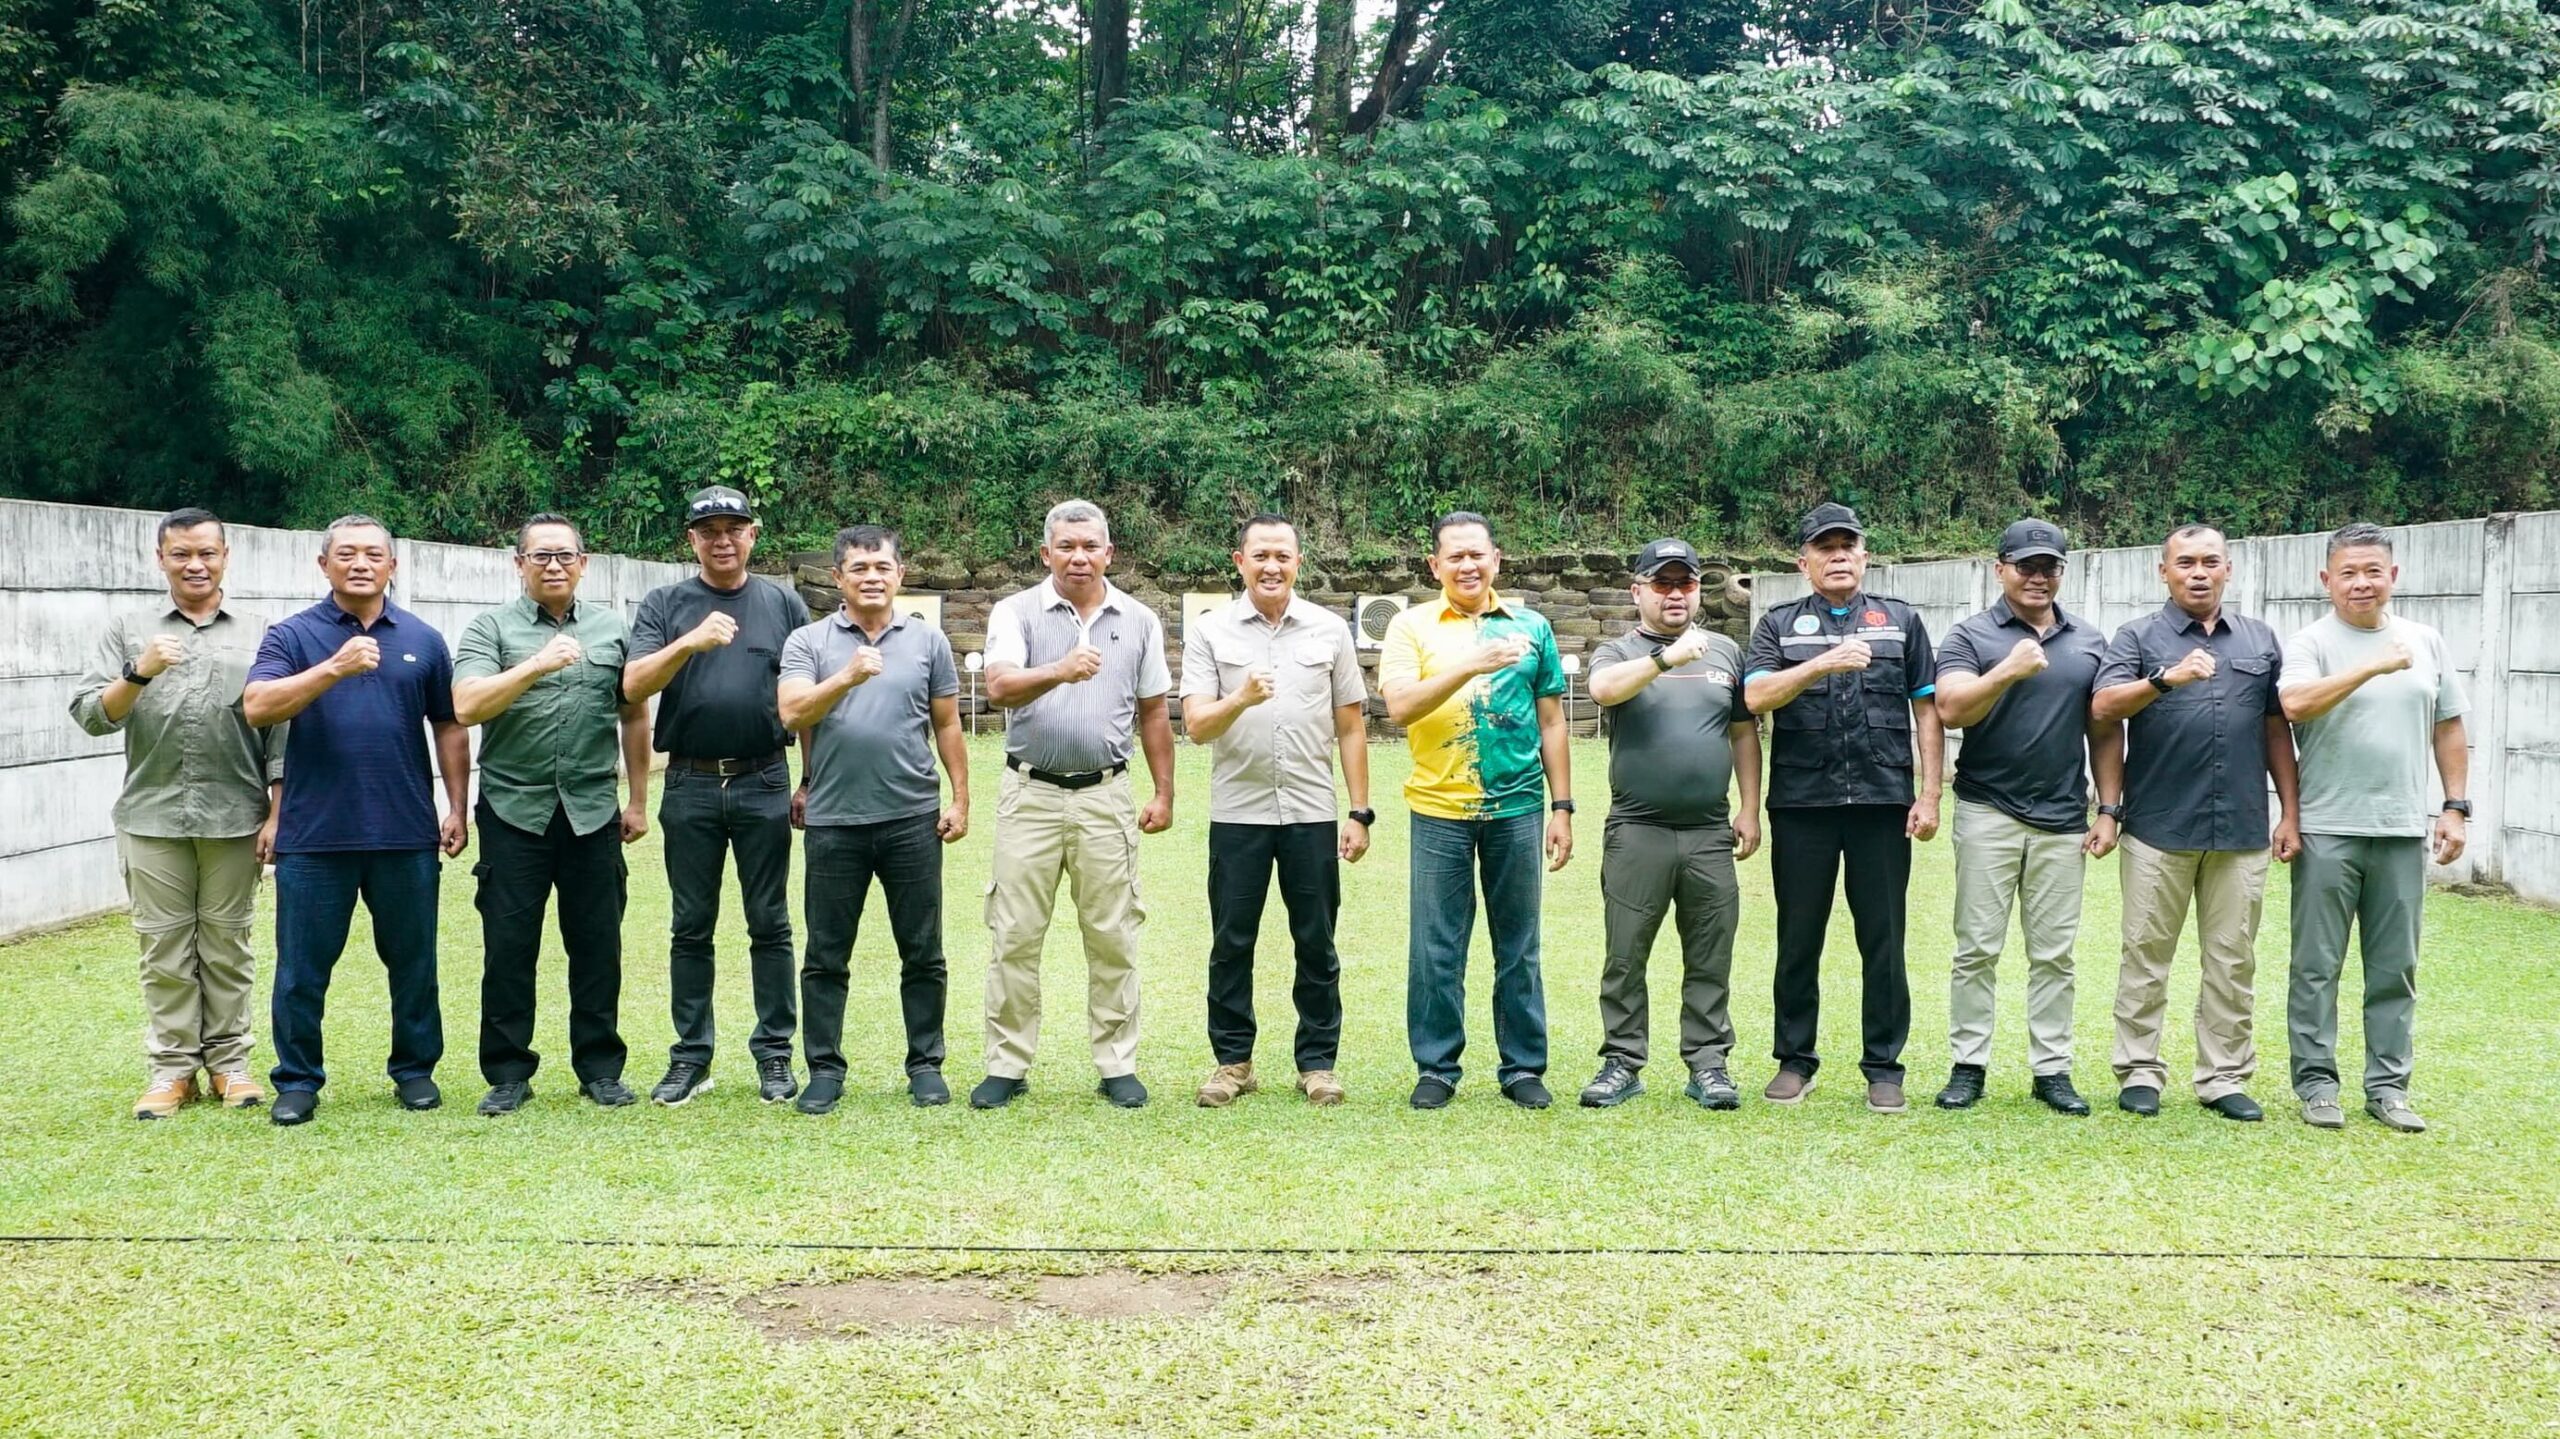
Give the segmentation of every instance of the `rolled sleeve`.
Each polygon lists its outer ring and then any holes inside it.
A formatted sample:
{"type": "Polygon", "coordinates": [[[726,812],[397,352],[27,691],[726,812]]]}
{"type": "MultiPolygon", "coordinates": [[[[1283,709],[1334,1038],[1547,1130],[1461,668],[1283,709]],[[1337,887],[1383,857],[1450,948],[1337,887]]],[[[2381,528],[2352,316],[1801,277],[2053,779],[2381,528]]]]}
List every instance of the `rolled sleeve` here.
{"type": "Polygon", "coordinates": [[[270,784],[281,783],[284,777],[287,746],[291,724],[287,720],[257,731],[261,742],[265,776],[270,784]]]}
{"type": "Polygon", "coordinates": [[[124,624],[119,620],[108,627],[94,648],[89,667],[77,683],[70,700],[70,712],[86,734],[101,737],[120,732],[125,722],[107,716],[103,703],[103,691],[121,676],[129,657],[124,624]]]}

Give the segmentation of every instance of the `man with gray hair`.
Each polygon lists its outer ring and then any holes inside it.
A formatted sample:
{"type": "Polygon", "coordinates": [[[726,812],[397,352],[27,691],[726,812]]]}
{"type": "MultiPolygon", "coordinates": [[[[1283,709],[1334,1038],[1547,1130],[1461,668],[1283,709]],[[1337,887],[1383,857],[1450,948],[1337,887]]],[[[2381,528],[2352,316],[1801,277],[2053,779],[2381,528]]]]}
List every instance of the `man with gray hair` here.
{"type": "Polygon", "coordinates": [[[1003,1107],[1024,1091],[1037,1046],[1040,1014],[1039,964],[1061,876],[1070,878],[1085,945],[1090,1042],[1103,1096],[1120,1108],[1140,1107],[1148,1094],[1135,1073],[1139,998],[1137,943],[1145,912],[1137,887],[1137,835],[1169,828],[1174,794],[1173,743],[1166,702],[1172,687],[1159,617],[1104,578],[1114,552],[1103,512],[1088,501],[1070,499],[1048,511],[1040,552],[1051,578],[1001,601],[991,614],[985,654],[988,698],[1009,714],[986,918],[993,940],[986,1004],[987,1076],[969,1096],[974,1109],[1003,1107]],[[1141,808],[1125,777],[1133,740],[1143,745],[1155,793],[1141,808]]]}
{"type": "Polygon", "coordinates": [[[2413,1062],[2415,985],[2427,860],[2449,865],[2464,853],[2469,813],[2464,694],[2441,633],[2388,611],[2398,573],[2389,536],[2375,525],[2358,523],[2332,534],[2321,578],[2333,610],[2287,640],[2277,690],[2299,744],[2301,854],[2292,874],[2292,944],[2288,1002],[2292,1080],[2306,1123],[2325,1129],[2344,1126],[2336,1048],[2338,990],[2350,926],[2358,932],[2364,974],[2365,1108],[2374,1119],[2395,1131],[2416,1134],[2427,1127],[2407,1099],[2413,1062]],[[2445,800],[2430,817],[2428,767],[2431,757],[2445,800]]]}

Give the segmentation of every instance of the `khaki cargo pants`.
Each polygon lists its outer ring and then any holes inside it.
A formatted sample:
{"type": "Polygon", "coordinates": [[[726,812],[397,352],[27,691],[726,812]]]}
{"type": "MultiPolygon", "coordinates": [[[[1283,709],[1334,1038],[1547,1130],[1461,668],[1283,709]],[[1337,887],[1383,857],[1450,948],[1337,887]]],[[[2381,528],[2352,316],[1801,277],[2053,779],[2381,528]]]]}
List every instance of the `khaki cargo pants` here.
{"type": "Polygon", "coordinates": [[[1027,1076],[1036,1055],[1041,1017],[1040,964],[1060,879],[1068,881],[1080,928],[1087,971],[1087,1003],[1091,1051],[1098,1074],[1106,1078],[1134,1074],[1139,1033],[1138,945],[1145,912],[1138,890],[1136,806],[1126,771],[1085,789],[1067,790],[1006,768],[1000,783],[991,878],[984,911],[993,945],[986,990],[986,1069],[990,1075],[1014,1079],[1027,1076]]]}
{"type": "Polygon", "coordinates": [[[253,1045],[251,995],[255,975],[249,940],[260,871],[254,835],[217,839],[169,839],[118,833],[118,853],[132,907],[132,923],[139,942],[141,991],[145,1010],[145,1040],[151,1083],[185,1079],[201,1068],[210,1073],[247,1072],[253,1045]]]}
{"type": "Polygon", "coordinates": [[[2128,835],[2121,844],[2122,954],[2114,1012],[2116,1032],[2112,1065],[2120,1086],[2166,1087],[2166,1069],[2161,1057],[2168,977],[2190,905],[2196,914],[2201,967],[2195,1022],[2194,1092],[2202,1103],[2242,1091],[2255,1069],[2253,1025],[2255,945],[2271,851],[2170,851],[2154,848],[2128,835]]]}

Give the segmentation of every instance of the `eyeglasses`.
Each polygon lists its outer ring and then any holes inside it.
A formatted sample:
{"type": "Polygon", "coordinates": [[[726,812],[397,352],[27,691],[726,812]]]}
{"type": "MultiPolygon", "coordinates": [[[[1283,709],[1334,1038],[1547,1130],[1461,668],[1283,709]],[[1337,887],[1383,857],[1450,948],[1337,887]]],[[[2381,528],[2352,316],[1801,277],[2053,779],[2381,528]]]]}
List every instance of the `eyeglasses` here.
{"type": "Polygon", "coordinates": [[[565,569],[572,566],[583,557],[583,551],[542,551],[529,553],[519,552],[519,559],[540,569],[560,568],[565,569]]]}
{"type": "Polygon", "coordinates": [[[1649,589],[1658,594],[1676,594],[1697,588],[1699,583],[1696,578],[1676,579],[1649,577],[1644,582],[1649,589]]]}
{"type": "Polygon", "coordinates": [[[2012,567],[2022,575],[2041,578],[2051,578],[2059,576],[2064,571],[2064,562],[2048,558],[2034,558],[2012,562],[2012,567]]]}

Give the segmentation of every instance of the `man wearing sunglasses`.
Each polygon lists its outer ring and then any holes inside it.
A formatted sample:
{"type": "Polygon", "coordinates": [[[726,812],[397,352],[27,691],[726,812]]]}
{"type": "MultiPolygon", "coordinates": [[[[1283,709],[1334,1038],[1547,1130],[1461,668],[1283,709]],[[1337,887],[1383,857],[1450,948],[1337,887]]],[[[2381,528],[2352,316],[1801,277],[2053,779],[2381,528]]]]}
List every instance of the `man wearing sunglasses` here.
{"type": "Polygon", "coordinates": [[[1956,880],[1950,992],[1951,1079],[1935,1099],[1941,1109],[1968,1109],[1984,1096],[1996,1007],[1995,975],[2014,908],[2027,952],[2027,1015],[2032,1095],[2059,1114],[2085,1117],[2091,1110],[2072,1084],[2073,948],[2081,915],[2084,861],[2113,852],[2121,815],[2123,735],[2120,721],[2092,721],[2088,710],[2107,641],[2100,629],[2058,605],[2068,546],[2061,529],[2043,520],[2021,519],[2002,533],[1995,573],[2003,595],[1987,610],[1956,623],[1938,648],[1936,708],[1945,727],[1964,731],[1954,773],[1956,880]],[[2097,819],[2089,815],[2089,777],[2096,778],[2097,819]]]}
{"type": "Polygon", "coordinates": [[[452,695],[458,720],[481,727],[477,897],[484,942],[479,1058],[488,1093],[478,1108],[483,1116],[504,1115],[523,1106],[541,1057],[531,1046],[536,1010],[535,978],[545,909],[556,889],[569,988],[571,1063],[582,1093],[599,1105],[618,1107],[634,1102],[622,1079],[627,1050],[618,1030],[622,925],[627,897],[627,865],[620,849],[646,835],[650,755],[646,703],[626,703],[620,693],[628,630],[614,607],[577,598],[587,561],[580,533],[565,516],[536,514],[521,527],[515,556],[524,591],[518,598],[473,618],[457,647],[452,695]],[[630,782],[628,803],[621,802],[616,759],[630,782]]]}

